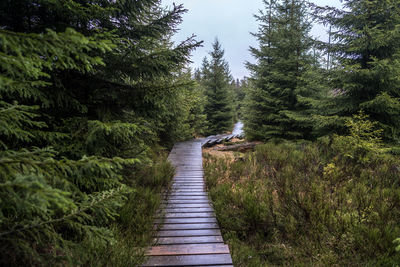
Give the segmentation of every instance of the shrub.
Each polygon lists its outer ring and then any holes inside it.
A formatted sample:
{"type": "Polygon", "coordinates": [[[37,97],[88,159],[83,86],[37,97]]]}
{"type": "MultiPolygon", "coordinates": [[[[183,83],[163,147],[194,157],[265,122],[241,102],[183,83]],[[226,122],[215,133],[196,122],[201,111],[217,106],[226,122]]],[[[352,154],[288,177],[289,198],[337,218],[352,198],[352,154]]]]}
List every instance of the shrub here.
{"type": "MultiPolygon", "coordinates": [[[[231,246],[235,266],[288,265],[312,265],[323,266],[327,265],[360,266],[371,265],[394,266],[400,259],[400,254],[396,253],[393,240],[400,235],[400,226],[398,220],[400,216],[400,160],[381,151],[376,152],[368,145],[361,144],[368,141],[363,135],[359,146],[368,148],[367,153],[358,154],[359,149],[348,147],[349,154],[356,151],[358,158],[343,156],[345,145],[339,151],[334,139],[332,147],[327,143],[294,143],[286,142],[279,144],[268,143],[257,147],[255,151],[234,160],[205,155],[205,171],[207,184],[224,237],[231,246]],[[244,257],[243,251],[252,251],[247,253],[251,258],[244,257]]],[[[353,141],[359,137],[349,135],[349,140],[353,141]]],[[[369,142],[378,141],[372,138],[369,142]]]]}

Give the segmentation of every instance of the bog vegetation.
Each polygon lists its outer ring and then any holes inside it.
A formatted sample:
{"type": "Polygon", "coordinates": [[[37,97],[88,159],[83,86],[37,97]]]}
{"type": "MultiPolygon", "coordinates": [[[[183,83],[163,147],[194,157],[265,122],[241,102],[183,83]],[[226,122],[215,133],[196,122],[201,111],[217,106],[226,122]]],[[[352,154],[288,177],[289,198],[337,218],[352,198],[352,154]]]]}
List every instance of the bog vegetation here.
{"type": "Polygon", "coordinates": [[[373,124],[362,114],[347,122],[351,132],[347,135],[322,138],[317,142],[305,142],[283,141],[278,144],[271,142],[256,147],[255,151],[227,157],[213,156],[205,153],[205,177],[224,239],[230,246],[235,266],[396,266],[400,261],[400,253],[396,252],[396,238],[400,236],[400,158],[383,152],[378,139],[380,132],[372,129],[373,124]]]}
{"type": "Polygon", "coordinates": [[[279,265],[360,265],[364,264],[394,266],[399,260],[400,238],[399,146],[400,130],[400,0],[343,0],[344,9],[314,6],[302,0],[264,0],[265,10],[256,16],[260,31],[253,34],[260,46],[249,48],[257,62],[247,65],[252,77],[236,80],[231,76],[221,43],[217,39],[201,68],[193,71],[188,67],[191,52],[203,43],[192,36],[178,43],[170,41],[186,10],[179,4],[165,9],[159,0],[62,0],[0,0],[0,266],[137,266],[143,259],[143,248],[151,243],[152,220],[161,198],[161,191],[168,185],[175,171],[165,159],[174,142],[199,136],[227,132],[238,119],[244,121],[246,138],[266,143],[235,161],[207,157],[207,181],[224,235],[231,245],[236,264],[244,266],[279,265]],[[322,23],[331,28],[329,44],[314,40],[309,34],[312,23],[322,23]]]}

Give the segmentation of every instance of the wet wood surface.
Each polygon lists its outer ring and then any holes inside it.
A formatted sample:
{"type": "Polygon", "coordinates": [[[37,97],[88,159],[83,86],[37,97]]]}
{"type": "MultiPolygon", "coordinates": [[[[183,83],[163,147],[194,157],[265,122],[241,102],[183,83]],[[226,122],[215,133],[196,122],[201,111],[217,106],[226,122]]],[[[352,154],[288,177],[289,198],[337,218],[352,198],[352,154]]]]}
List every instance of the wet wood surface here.
{"type": "Polygon", "coordinates": [[[176,173],[170,190],[164,194],[164,199],[157,214],[153,229],[157,229],[154,236],[154,241],[155,245],[147,250],[148,261],[142,266],[233,266],[229,248],[223,241],[217,222],[214,211],[210,203],[205,187],[203,175],[201,142],[194,140],[194,141],[179,143],[175,145],[168,158],[176,168],[176,173]]]}

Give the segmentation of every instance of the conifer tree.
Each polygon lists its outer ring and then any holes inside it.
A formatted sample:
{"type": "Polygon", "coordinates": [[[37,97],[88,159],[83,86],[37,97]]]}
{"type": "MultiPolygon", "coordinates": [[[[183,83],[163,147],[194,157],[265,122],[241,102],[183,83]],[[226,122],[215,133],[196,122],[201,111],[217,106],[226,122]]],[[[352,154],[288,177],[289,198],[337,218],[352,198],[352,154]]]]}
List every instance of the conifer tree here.
{"type": "Polygon", "coordinates": [[[245,114],[245,134],[250,139],[267,140],[273,138],[284,139],[307,138],[311,129],[310,124],[305,124],[303,111],[306,107],[299,104],[298,95],[300,87],[306,88],[302,78],[307,68],[311,63],[309,52],[312,42],[309,36],[310,24],[307,19],[305,0],[291,0],[275,1],[264,1],[266,12],[256,16],[261,25],[258,33],[252,34],[258,39],[260,48],[251,47],[250,51],[257,61],[255,64],[248,63],[247,65],[252,74],[251,81],[253,86],[247,90],[245,114]]]}
{"type": "Polygon", "coordinates": [[[131,1],[118,1],[98,0],[90,1],[70,0],[0,1],[0,239],[0,266],[33,266],[86,265],[85,256],[73,254],[82,246],[90,254],[90,249],[104,249],[114,241],[111,225],[117,219],[119,210],[132,190],[128,185],[136,184],[133,171],[151,163],[148,155],[151,146],[161,139],[168,142],[188,136],[178,136],[177,132],[188,124],[190,108],[197,102],[188,90],[182,93],[181,89],[192,85],[193,81],[179,76],[179,72],[188,61],[189,53],[199,44],[192,37],[175,47],[168,41],[184,11],[183,6],[175,6],[170,10],[163,9],[157,0],[131,1]],[[170,126],[176,128],[173,136],[169,134],[170,126]]]}
{"type": "Polygon", "coordinates": [[[204,88],[206,98],[205,111],[207,118],[207,134],[219,134],[230,130],[233,124],[232,99],[229,93],[229,88],[232,78],[230,74],[228,63],[224,59],[224,52],[217,38],[213,44],[213,50],[210,54],[210,60],[204,58],[201,71],[201,83],[204,88]]]}
{"type": "MultiPolygon", "coordinates": [[[[362,110],[368,115],[370,119],[378,122],[378,127],[384,130],[384,141],[398,143],[400,139],[400,85],[399,81],[400,73],[400,33],[398,29],[400,22],[400,6],[398,0],[344,0],[343,9],[315,7],[315,13],[324,23],[332,25],[332,32],[333,44],[326,46],[328,52],[335,56],[339,66],[332,70],[335,78],[335,97],[331,100],[334,104],[331,108],[326,110],[325,114],[326,118],[349,117],[362,110]]],[[[339,121],[331,120],[330,127],[336,129],[343,126],[344,120],[339,121]]]]}

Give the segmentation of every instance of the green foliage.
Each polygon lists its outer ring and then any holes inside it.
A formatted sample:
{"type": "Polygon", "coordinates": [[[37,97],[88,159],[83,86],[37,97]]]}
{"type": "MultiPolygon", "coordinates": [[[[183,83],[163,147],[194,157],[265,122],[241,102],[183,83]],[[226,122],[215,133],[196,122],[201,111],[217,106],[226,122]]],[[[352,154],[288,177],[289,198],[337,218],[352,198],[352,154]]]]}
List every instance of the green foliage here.
{"type": "MultiPolygon", "coordinates": [[[[400,69],[399,61],[400,49],[399,41],[400,35],[398,28],[400,20],[400,8],[397,1],[389,0],[347,0],[343,2],[344,9],[315,7],[315,15],[322,21],[333,26],[332,36],[334,43],[325,46],[326,50],[336,58],[337,66],[332,71],[336,77],[333,81],[333,88],[339,88],[339,94],[331,100],[335,102],[334,108],[329,108],[326,115],[351,116],[362,109],[369,116],[371,120],[379,122],[379,128],[383,129],[383,140],[395,144],[399,142],[399,117],[400,105],[399,99],[400,95],[398,78],[400,69]]],[[[336,122],[336,128],[344,125],[336,122]]]]}
{"type": "Polygon", "coordinates": [[[255,64],[247,63],[247,67],[251,72],[252,87],[247,92],[244,116],[246,138],[251,140],[287,139],[298,139],[307,138],[313,126],[305,123],[306,114],[302,112],[308,108],[297,101],[300,94],[300,87],[306,96],[311,90],[305,83],[306,81],[303,77],[311,64],[311,57],[309,53],[312,43],[308,33],[311,26],[306,15],[306,3],[302,0],[283,1],[264,1],[266,11],[255,17],[260,23],[260,29],[258,33],[253,34],[259,42],[259,48],[250,47],[250,51],[257,61],[255,64]]]}
{"type": "Polygon", "coordinates": [[[192,134],[189,130],[192,117],[198,115],[194,109],[200,96],[191,94],[191,80],[180,75],[193,49],[201,44],[192,37],[175,46],[169,40],[185,11],[181,5],[168,10],[161,8],[159,0],[129,1],[30,0],[10,1],[0,2],[0,244],[0,265],[9,266],[25,265],[34,266],[96,266],[109,265],[130,266],[138,265],[140,258],[138,253],[133,253],[130,248],[144,246],[150,242],[151,229],[139,225],[150,225],[162,187],[166,186],[172,176],[172,169],[163,156],[159,161],[151,156],[159,149],[158,142],[169,145],[192,134]]]}
{"type": "Polygon", "coordinates": [[[64,33],[57,33],[49,29],[44,33],[40,34],[32,33],[28,34],[2,30],[0,32],[1,61],[0,66],[2,71],[0,77],[0,92],[3,97],[25,101],[39,102],[44,107],[54,106],[58,103],[53,103],[42,89],[40,88],[51,84],[49,80],[50,76],[50,71],[61,70],[75,70],[81,72],[89,72],[93,70],[96,65],[104,65],[102,58],[98,56],[91,56],[89,52],[96,50],[100,53],[111,50],[113,46],[109,40],[105,39],[103,35],[95,35],[92,37],[86,37],[73,29],[67,28],[64,33]]]}
{"type": "Polygon", "coordinates": [[[231,89],[233,106],[234,116],[234,121],[238,121],[243,117],[242,113],[243,111],[244,100],[246,92],[247,91],[249,86],[249,82],[247,77],[246,77],[241,80],[237,79],[236,82],[232,81],[230,89],[231,89]]]}
{"type": "Polygon", "coordinates": [[[207,127],[206,134],[210,135],[222,133],[231,130],[233,123],[232,99],[229,93],[229,86],[232,79],[229,69],[228,63],[223,59],[224,53],[217,38],[213,44],[213,50],[210,54],[211,60],[209,62],[207,58],[204,58],[201,73],[201,84],[204,88],[204,92],[206,97],[205,109],[205,113],[207,117],[207,127]]]}
{"type": "Polygon", "coordinates": [[[400,238],[398,238],[394,240],[393,243],[397,244],[396,251],[399,252],[400,252],[400,238]]]}
{"type": "Polygon", "coordinates": [[[9,253],[0,255],[1,263],[7,265],[17,265],[22,262],[32,265],[46,265],[62,261],[72,262],[75,258],[66,251],[76,248],[83,240],[88,239],[93,242],[100,241],[104,243],[112,241],[112,235],[105,227],[118,216],[118,210],[123,204],[125,199],[124,195],[131,190],[120,183],[118,173],[124,165],[133,164],[132,160],[91,158],[84,158],[78,161],[64,160],[55,160],[56,153],[48,149],[34,149],[30,150],[12,151],[8,150],[0,153],[0,176],[1,184],[0,188],[1,202],[0,218],[1,226],[0,236],[2,240],[2,251],[9,253]]]}
{"type": "Polygon", "coordinates": [[[378,122],[372,122],[368,120],[368,116],[361,112],[357,115],[353,115],[353,119],[349,119],[346,121],[346,125],[349,129],[349,136],[341,136],[335,135],[333,138],[333,148],[339,152],[344,157],[348,157],[357,162],[363,164],[369,164],[378,154],[383,152],[382,147],[382,140],[381,136],[383,131],[382,129],[375,129],[378,122]]]}
{"type": "MultiPolygon", "coordinates": [[[[342,151],[323,143],[294,143],[284,142],[278,145],[271,143],[258,146],[255,151],[229,158],[220,158],[205,154],[205,176],[216,213],[225,240],[230,246],[235,266],[267,266],[271,265],[322,266],[395,266],[400,259],[393,242],[400,234],[398,219],[400,215],[399,182],[399,158],[377,153],[371,156],[369,164],[361,164],[344,156],[342,151]]],[[[373,131],[360,131],[375,140],[373,131]]],[[[357,126],[368,124],[365,120],[354,123],[357,126]]]]}

